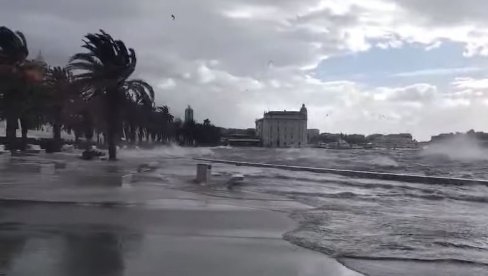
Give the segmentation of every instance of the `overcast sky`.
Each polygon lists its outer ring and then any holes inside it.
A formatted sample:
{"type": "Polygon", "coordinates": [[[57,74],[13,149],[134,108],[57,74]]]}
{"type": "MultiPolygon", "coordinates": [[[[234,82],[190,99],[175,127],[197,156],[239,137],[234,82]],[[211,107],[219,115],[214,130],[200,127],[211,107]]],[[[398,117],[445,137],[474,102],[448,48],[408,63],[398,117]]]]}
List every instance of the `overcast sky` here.
{"type": "Polygon", "coordinates": [[[422,141],[439,132],[464,131],[471,129],[488,130],[488,7],[486,0],[273,0],[177,0],[173,1],[131,0],[41,0],[0,0],[0,24],[25,33],[33,58],[41,50],[47,62],[53,65],[65,65],[71,55],[81,50],[81,39],[85,34],[103,29],[136,50],[139,64],[135,76],[149,81],[157,91],[156,103],[168,105],[172,113],[180,117],[187,103],[194,107],[196,120],[208,118],[216,125],[227,127],[254,127],[254,120],[268,110],[298,110],[303,102],[309,109],[309,128],[319,128],[322,132],[379,133],[409,132],[422,141]],[[173,13],[177,20],[170,19],[173,13]]]}

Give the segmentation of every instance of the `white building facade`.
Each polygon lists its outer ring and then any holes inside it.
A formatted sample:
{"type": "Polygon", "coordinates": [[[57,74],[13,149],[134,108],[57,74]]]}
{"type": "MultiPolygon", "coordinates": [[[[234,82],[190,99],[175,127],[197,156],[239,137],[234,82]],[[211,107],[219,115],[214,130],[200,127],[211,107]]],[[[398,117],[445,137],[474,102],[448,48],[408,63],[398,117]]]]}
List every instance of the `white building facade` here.
{"type": "Polygon", "coordinates": [[[261,140],[263,146],[268,147],[299,147],[307,145],[307,110],[304,104],[300,110],[301,111],[271,111],[264,114],[263,118],[256,120],[256,134],[261,140]]]}

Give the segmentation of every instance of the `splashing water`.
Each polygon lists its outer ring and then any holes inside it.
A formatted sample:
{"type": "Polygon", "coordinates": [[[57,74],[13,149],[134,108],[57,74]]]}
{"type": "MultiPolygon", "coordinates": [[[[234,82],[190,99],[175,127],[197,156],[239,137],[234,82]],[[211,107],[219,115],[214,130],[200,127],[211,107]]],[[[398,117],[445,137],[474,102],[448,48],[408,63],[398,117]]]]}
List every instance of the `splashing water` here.
{"type": "MultiPolygon", "coordinates": [[[[248,180],[239,188],[246,191],[270,193],[289,197],[315,207],[310,210],[296,212],[294,216],[300,223],[300,227],[286,234],[285,238],[293,243],[331,255],[341,260],[375,260],[388,265],[391,261],[404,262],[413,267],[421,266],[426,269],[417,273],[410,270],[395,274],[375,274],[374,269],[362,267],[360,271],[370,275],[488,275],[488,250],[486,229],[488,218],[488,186],[482,184],[464,185],[433,184],[351,178],[342,176],[270,169],[227,166],[222,165],[221,171],[244,174],[248,180]],[[438,270],[450,273],[425,273],[438,270]]],[[[449,144],[429,150],[346,150],[296,149],[214,149],[215,158],[263,163],[278,163],[292,165],[364,170],[433,175],[448,177],[468,177],[488,179],[488,164],[479,145],[466,143],[462,146],[449,144]],[[450,157],[434,158],[439,152],[450,157]]],[[[362,266],[349,262],[348,266],[358,269],[362,266]]]]}
{"type": "Polygon", "coordinates": [[[172,144],[168,146],[163,146],[157,147],[150,149],[121,149],[119,155],[123,158],[136,158],[140,159],[153,158],[182,158],[187,157],[189,158],[205,156],[212,156],[214,153],[212,148],[191,147],[182,147],[172,144]]]}
{"type": "Polygon", "coordinates": [[[431,156],[446,157],[452,160],[467,161],[488,160],[488,150],[482,147],[479,142],[475,139],[470,138],[466,137],[454,137],[456,138],[449,139],[445,141],[432,144],[426,147],[422,153],[426,156],[431,156]]]}

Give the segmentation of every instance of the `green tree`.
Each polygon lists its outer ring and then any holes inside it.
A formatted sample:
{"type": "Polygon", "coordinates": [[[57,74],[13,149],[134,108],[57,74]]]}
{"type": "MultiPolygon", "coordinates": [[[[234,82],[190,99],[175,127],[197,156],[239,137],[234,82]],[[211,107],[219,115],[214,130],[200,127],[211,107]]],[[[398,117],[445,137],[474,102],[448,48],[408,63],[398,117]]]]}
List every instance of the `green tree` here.
{"type": "Polygon", "coordinates": [[[16,92],[22,97],[16,105],[19,108],[17,112],[18,112],[21,130],[21,148],[24,149],[27,143],[27,135],[29,130],[36,129],[40,129],[46,122],[46,108],[50,100],[47,96],[46,91],[46,87],[41,84],[43,83],[26,83],[20,91],[16,92]]]}
{"type": "Polygon", "coordinates": [[[137,84],[132,87],[128,84],[124,89],[129,92],[124,104],[123,125],[126,140],[131,144],[135,144],[137,135],[139,135],[139,143],[150,133],[152,122],[152,115],[154,108],[152,100],[146,97],[138,97],[137,95],[148,95],[154,94],[152,87],[146,84],[140,86],[137,84]],[[137,89],[141,91],[130,93],[131,89],[137,89]],[[135,97],[130,97],[130,95],[136,95],[135,97]]]}
{"type": "Polygon", "coordinates": [[[120,40],[115,40],[101,29],[99,33],[86,35],[82,47],[88,50],[88,52],[75,54],[70,60],[69,67],[77,72],[75,76],[76,80],[84,88],[83,95],[86,99],[101,98],[103,103],[106,133],[109,152],[109,160],[116,160],[116,141],[121,129],[121,116],[123,104],[129,99],[137,100],[142,98],[152,102],[154,101],[154,94],[152,89],[149,84],[141,80],[128,80],[134,71],[137,63],[136,54],[134,50],[126,47],[125,43],[120,40]]]}
{"type": "Polygon", "coordinates": [[[18,120],[20,116],[19,111],[22,109],[18,106],[22,103],[23,98],[20,92],[25,78],[24,66],[29,53],[25,36],[19,31],[13,31],[3,25],[0,29],[0,111],[2,116],[7,122],[6,132],[8,148],[13,149],[16,141],[16,131],[18,127],[18,120]]]}
{"type": "Polygon", "coordinates": [[[159,106],[161,107],[156,107],[156,111],[155,113],[158,130],[159,141],[162,142],[168,142],[168,140],[172,134],[171,133],[171,126],[174,119],[174,116],[170,114],[169,109],[167,106],[159,106]]]}
{"type": "Polygon", "coordinates": [[[69,105],[79,101],[76,87],[74,84],[74,76],[68,68],[58,67],[53,67],[48,70],[46,82],[49,100],[49,104],[47,108],[47,115],[49,123],[53,126],[53,137],[54,141],[57,145],[61,145],[61,132],[63,125],[65,114],[68,110],[66,109],[69,105]]]}

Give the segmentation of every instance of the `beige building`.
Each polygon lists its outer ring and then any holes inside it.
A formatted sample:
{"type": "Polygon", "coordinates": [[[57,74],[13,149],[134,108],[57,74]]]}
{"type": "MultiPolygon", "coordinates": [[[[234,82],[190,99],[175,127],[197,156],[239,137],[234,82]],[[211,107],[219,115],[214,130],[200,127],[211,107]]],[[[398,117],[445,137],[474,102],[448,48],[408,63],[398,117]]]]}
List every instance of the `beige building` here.
{"type": "Polygon", "coordinates": [[[307,110],[304,104],[300,110],[301,111],[271,111],[264,114],[263,118],[256,120],[256,134],[261,140],[263,146],[270,147],[300,147],[307,144],[307,110]]]}

